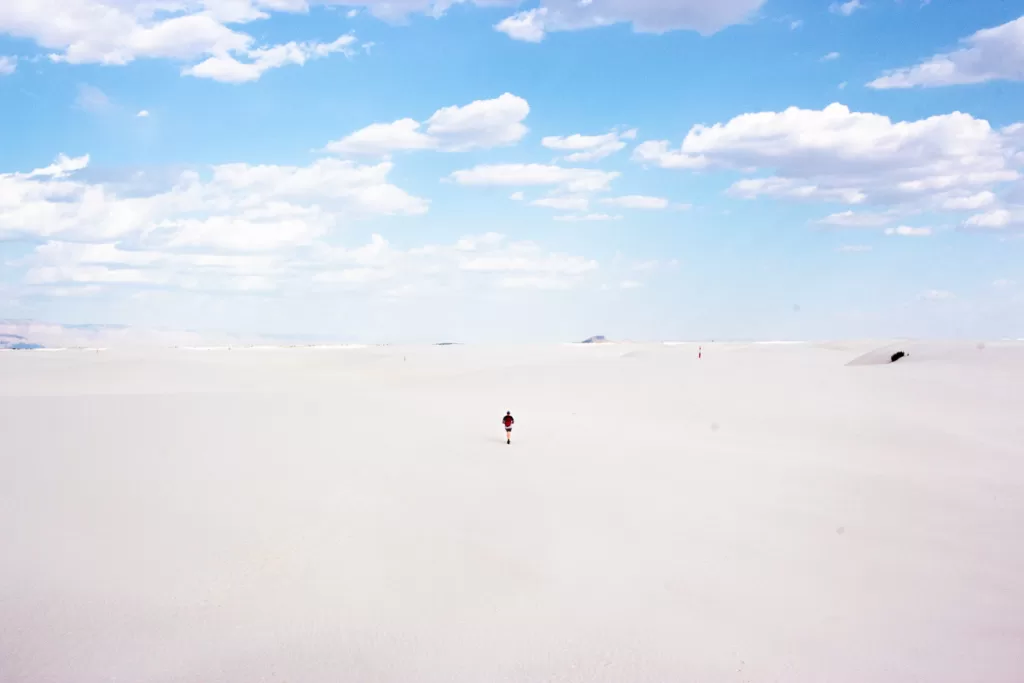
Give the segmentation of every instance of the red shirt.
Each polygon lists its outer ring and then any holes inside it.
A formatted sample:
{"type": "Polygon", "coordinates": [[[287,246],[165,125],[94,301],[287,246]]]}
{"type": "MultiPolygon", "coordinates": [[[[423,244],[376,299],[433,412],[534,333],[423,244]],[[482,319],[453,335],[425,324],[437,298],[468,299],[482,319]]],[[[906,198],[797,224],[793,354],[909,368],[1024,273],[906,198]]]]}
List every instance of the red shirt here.
{"type": "Polygon", "coordinates": [[[505,427],[509,427],[514,423],[514,419],[510,415],[506,415],[503,419],[503,423],[505,427]]]}

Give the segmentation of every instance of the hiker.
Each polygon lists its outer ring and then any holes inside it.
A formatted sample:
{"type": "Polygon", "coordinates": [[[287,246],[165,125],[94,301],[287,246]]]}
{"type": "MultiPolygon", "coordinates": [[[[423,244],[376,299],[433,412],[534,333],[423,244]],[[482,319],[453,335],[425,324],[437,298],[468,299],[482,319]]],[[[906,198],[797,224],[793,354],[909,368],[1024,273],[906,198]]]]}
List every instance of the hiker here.
{"type": "Polygon", "coordinates": [[[503,418],[502,422],[505,428],[507,440],[507,444],[511,445],[510,444],[510,439],[511,435],[512,427],[514,423],[514,419],[509,410],[503,418]]]}

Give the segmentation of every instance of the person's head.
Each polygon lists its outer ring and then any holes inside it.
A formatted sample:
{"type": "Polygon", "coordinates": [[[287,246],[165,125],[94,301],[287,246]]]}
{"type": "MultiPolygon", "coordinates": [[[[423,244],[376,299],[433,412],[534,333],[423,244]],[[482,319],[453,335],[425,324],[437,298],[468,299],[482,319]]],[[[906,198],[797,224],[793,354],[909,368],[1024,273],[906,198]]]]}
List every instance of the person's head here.
{"type": "Polygon", "coordinates": [[[510,415],[509,416],[511,415],[510,411],[507,411],[506,415],[510,415]]]}

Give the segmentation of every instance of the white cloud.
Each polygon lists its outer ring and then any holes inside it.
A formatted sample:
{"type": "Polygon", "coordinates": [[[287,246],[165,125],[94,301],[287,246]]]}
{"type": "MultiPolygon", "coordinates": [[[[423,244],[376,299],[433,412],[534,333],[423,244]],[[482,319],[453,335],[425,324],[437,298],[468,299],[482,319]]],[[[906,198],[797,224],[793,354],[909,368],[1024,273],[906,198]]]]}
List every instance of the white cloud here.
{"type": "Polygon", "coordinates": [[[790,24],[790,30],[796,30],[800,28],[804,25],[804,20],[793,20],[790,24]]]}
{"type": "Polygon", "coordinates": [[[1003,231],[1014,228],[1024,228],[1024,208],[999,208],[971,216],[964,222],[964,228],[970,231],[1003,231]]]}
{"type": "Polygon", "coordinates": [[[633,280],[624,280],[619,283],[619,287],[624,290],[635,289],[643,287],[643,283],[633,280]]]}
{"type": "Polygon", "coordinates": [[[534,206],[545,207],[565,211],[586,211],[589,207],[589,200],[583,196],[553,196],[532,201],[529,203],[534,206]]]}
{"type": "Polygon", "coordinates": [[[972,196],[1020,177],[1013,159],[1020,154],[1018,135],[1014,126],[997,132],[985,121],[960,112],[913,121],[895,122],[879,114],[853,112],[842,104],[832,104],[822,110],[806,110],[793,107],[784,111],[742,114],[723,124],[693,126],[679,150],[671,150],[668,141],[646,141],[635,150],[634,159],[666,168],[727,168],[749,173],[761,168],[773,169],[775,176],[740,180],[731,187],[731,194],[742,197],[774,196],[795,199],[835,201],[851,204],[876,203],[908,206],[915,203],[935,207],[948,200],[972,196]]]}
{"type": "Polygon", "coordinates": [[[597,213],[577,215],[563,215],[555,216],[554,220],[562,222],[600,222],[621,220],[622,216],[597,213]]]}
{"type": "MultiPolygon", "coordinates": [[[[352,290],[389,297],[460,290],[479,292],[482,288],[516,288],[569,289],[583,284],[600,266],[591,258],[549,251],[534,242],[511,242],[502,234],[490,233],[462,238],[452,245],[429,245],[405,250],[397,249],[378,234],[367,244],[352,248],[330,246],[320,241],[301,249],[257,254],[229,254],[161,249],[141,251],[124,248],[115,243],[87,244],[51,241],[36,248],[21,264],[28,267],[25,284],[39,288],[91,286],[133,287],[138,286],[201,291],[261,293],[275,291],[306,295],[311,291],[352,290]]],[[[40,290],[53,295],[52,289],[40,290]]]]}
{"type": "Polygon", "coordinates": [[[266,71],[288,65],[302,65],[312,59],[322,58],[334,53],[342,53],[351,57],[356,37],[350,34],[342,36],[330,43],[301,43],[291,42],[264,48],[245,50],[243,60],[226,52],[218,53],[195,65],[184,69],[182,73],[186,75],[230,83],[244,83],[258,80],[266,71]]]}
{"type": "Polygon", "coordinates": [[[495,99],[476,101],[462,107],[452,106],[440,109],[427,120],[427,133],[439,140],[441,148],[455,150],[466,150],[476,148],[486,148],[514,144],[523,138],[529,130],[521,123],[531,111],[527,101],[510,93],[506,93],[495,99]]]}
{"type": "Polygon", "coordinates": [[[17,68],[18,58],[9,56],[0,56],[0,76],[6,76],[15,73],[17,68]]]}
{"type": "Polygon", "coordinates": [[[92,113],[101,113],[111,110],[112,104],[107,95],[97,87],[87,84],[79,84],[77,90],[75,105],[79,108],[92,113]]]}
{"type": "MultiPolygon", "coordinates": [[[[702,0],[604,0],[600,2],[581,0],[542,0],[539,7],[517,13],[498,23],[495,28],[514,39],[529,42],[540,42],[549,32],[579,30],[608,26],[620,23],[631,23],[634,31],[644,33],[662,33],[675,30],[692,30],[707,35],[747,20],[764,4],[765,0],[722,0],[712,3],[702,0]]],[[[478,4],[487,4],[478,0],[478,4]]]]}
{"type": "Polygon", "coordinates": [[[553,165],[531,164],[500,164],[498,165],[480,165],[470,169],[456,171],[450,175],[451,179],[460,184],[474,186],[556,186],[566,192],[575,193],[599,192],[609,189],[610,183],[621,175],[617,172],[608,172],[590,169],[568,168],[553,165]]]}
{"type": "Polygon", "coordinates": [[[637,131],[633,129],[620,133],[614,131],[604,135],[588,136],[577,134],[564,137],[550,136],[542,138],[542,145],[549,149],[572,152],[563,158],[568,162],[576,163],[596,161],[607,157],[625,148],[627,143],[623,141],[636,139],[637,131]]]}
{"type": "Polygon", "coordinates": [[[983,191],[971,195],[950,197],[942,201],[941,208],[948,210],[976,210],[988,207],[995,203],[996,199],[996,195],[989,191],[983,191]]]}
{"type": "Polygon", "coordinates": [[[915,66],[892,70],[868,84],[868,87],[879,89],[929,87],[979,83],[995,80],[1024,80],[1024,16],[1002,25],[978,31],[962,41],[965,46],[953,52],[938,54],[915,66]]]}
{"type": "Polygon", "coordinates": [[[504,33],[514,40],[537,43],[542,41],[545,36],[545,19],[548,12],[547,8],[537,8],[517,13],[506,18],[493,27],[498,31],[504,33]]]}
{"type": "Polygon", "coordinates": [[[359,130],[342,139],[328,143],[326,150],[333,153],[351,155],[383,155],[395,151],[435,149],[438,141],[420,131],[421,124],[415,120],[406,118],[389,123],[376,123],[359,130]]]}
{"type": "Polygon", "coordinates": [[[829,10],[834,13],[844,16],[849,16],[858,10],[863,9],[865,7],[861,0],[849,0],[846,2],[834,2],[829,6],[829,10]]]}
{"type": "MultiPolygon", "coordinates": [[[[301,64],[313,56],[324,56],[325,52],[316,49],[305,51],[302,44],[292,41],[280,45],[258,46],[254,36],[235,27],[283,13],[306,12],[316,5],[347,5],[350,0],[34,0],[30,2],[10,3],[0,13],[0,33],[28,39],[53,52],[55,61],[120,65],[147,58],[179,60],[186,63],[185,74],[233,82],[253,81],[268,69],[287,64],[301,64]]],[[[542,0],[539,7],[515,14],[498,23],[495,28],[520,41],[539,42],[547,32],[580,30],[628,22],[636,32],[659,33],[675,30],[695,30],[707,35],[750,19],[766,0],[721,0],[710,4],[704,0],[604,0],[600,3],[577,0],[542,0]]],[[[413,12],[441,17],[450,6],[461,0],[361,0],[358,4],[378,18],[399,23],[413,12]]],[[[514,5],[513,0],[464,0],[480,6],[514,5]]]]}
{"type": "Polygon", "coordinates": [[[830,188],[798,179],[770,177],[767,178],[746,179],[735,182],[727,191],[730,195],[746,199],[755,199],[761,196],[766,196],[799,200],[812,200],[859,205],[867,200],[867,195],[857,188],[830,188]]]}
{"type": "Polygon", "coordinates": [[[818,221],[819,224],[842,227],[880,227],[892,221],[894,217],[892,213],[883,213],[855,212],[851,210],[831,214],[818,221]]]}
{"type": "MultiPolygon", "coordinates": [[[[88,167],[90,160],[90,155],[85,155],[81,157],[72,158],[60,153],[54,163],[49,166],[31,171],[22,177],[31,178],[41,177],[60,178],[65,177],[73,173],[84,169],[88,167]]],[[[0,174],[0,178],[5,177],[0,174]]]]}
{"type": "Polygon", "coordinates": [[[837,87],[841,90],[845,90],[848,84],[846,81],[842,81],[837,87]]]}
{"type": "Polygon", "coordinates": [[[871,251],[873,247],[866,245],[843,245],[837,250],[844,253],[861,253],[871,251]]]}
{"type": "Polygon", "coordinates": [[[346,16],[351,19],[351,18],[355,18],[359,14],[359,10],[357,9],[352,9],[347,12],[346,16]]]}
{"type": "Polygon", "coordinates": [[[602,199],[600,203],[621,208],[632,209],[661,210],[669,207],[669,202],[666,198],[638,195],[629,195],[602,199]]]}
{"type": "Polygon", "coordinates": [[[351,36],[328,44],[290,42],[282,45],[258,46],[252,35],[227,27],[269,17],[271,12],[303,12],[309,10],[306,0],[157,0],[35,0],[22,3],[8,3],[0,12],[0,33],[30,40],[51,51],[51,61],[81,64],[123,65],[139,59],[167,59],[189,63],[183,73],[233,82],[252,81],[268,69],[289,64],[302,64],[309,59],[347,50],[351,36]]]}
{"type": "Polygon", "coordinates": [[[518,191],[510,195],[510,199],[514,201],[525,201],[525,195],[522,191],[518,191]]]}
{"type": "Polygon", "coordinates": [[[836,60],[840,58],[840,53],[834,51],[829,53],[822,57],[822,61],[832,61],[836,60]]]}
{"type": "Polygon", "coordinates": [[[75,173],[87,168],[89,157],[69,158],[63,155],[53,165],[26,173],[0,174],[0,237],[30,237],[102,242],[114,239],[131,239],[157,248],[202,247],[248,250],[272,249],[285,245],[305,244],[343,222],[376,215],[420,215],[428,210],[428,201],[412,196],[387,182],[392,164],[363,165],[327,158],[303,167],[267,165],[223,164],[210,168],[208,180],[191,170],[178,175],[171,186],[155,192],[120,194],[113,186],[76,179],[75,173]]]}
{"type": "Polygon", "coordinates": [[[925,227],[915,227],[902,225],[894,228],[888,228],[884,231],[886,235],[894,236],[919,237],[924,237],[931,236],[932,232],[931,228],[925,227]]]}
{"type": "Polygon", "coordinates": [[[476,101],[462,107],[454,106],[439,109],[423,124],[410,118],[402,119],[389,123],[372,124],[326,146],[326,151],[346,155],[386,155],[396,151],[424,150],[459,151],[510,145],[522,139],[529,130],[522,122],[530,112],[528,101],[506,92],[496,99],[476,101]]]}
{"type": "Polygon", "coordinates": [[[953,293],[943,290],[932,289],[926,291],[921,294],[921,298],[927,300],[936,301],[947,300],[954,297],[953,293]]]}
{"type": "Polygon", "coordinates": [[[135,115],[139,118],[147,118],[150,116],[150,112],[147,110],[141,110],[135,115]]]}
{"type": "Polygon", "coordinates": [[[708,165],[708,160],[702,156],[691,155],[681,152],[670,150],[670,143],[666,141],[645,141],[636,147],[632,158],[636,161],[652,164],[665,169],[702,169],[708,165]]]}

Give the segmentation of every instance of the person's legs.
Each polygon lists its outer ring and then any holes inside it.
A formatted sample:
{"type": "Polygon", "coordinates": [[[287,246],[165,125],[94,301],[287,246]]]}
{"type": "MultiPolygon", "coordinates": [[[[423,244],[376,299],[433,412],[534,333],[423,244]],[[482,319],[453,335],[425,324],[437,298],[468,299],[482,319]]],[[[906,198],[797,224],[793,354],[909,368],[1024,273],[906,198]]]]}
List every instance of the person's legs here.
{"type": "Polygon", "coordinates": [[[512,429],[506,429],[507,443],[508,444],[510,444],[511,430],[512,429]]]}

